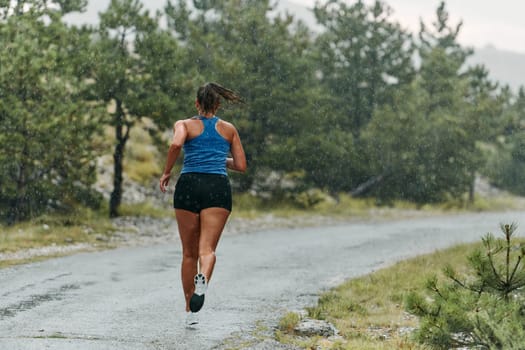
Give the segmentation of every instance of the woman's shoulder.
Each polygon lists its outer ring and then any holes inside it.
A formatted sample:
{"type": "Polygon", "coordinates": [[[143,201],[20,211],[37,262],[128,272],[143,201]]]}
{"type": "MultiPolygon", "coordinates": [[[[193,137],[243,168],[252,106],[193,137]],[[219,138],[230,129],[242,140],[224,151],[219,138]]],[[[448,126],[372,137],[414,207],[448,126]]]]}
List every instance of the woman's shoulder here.
{"type": "Polygon", "coordinates": [[[220,119],[219,120],[217,124],[217,127],[223,130],[227,131],[228,135],[229,134],[237,132],[237,130],[233,123],[220,119]]]}
{"type": "Polygon", "coordinates": [[[234,136],[237,131],[234,125],[231,123],[221,119],[219,119],[217,123],[217,129],[221,135],[226,138],[230,143],[233,138],[234,136]]]}
{"type": "Polygon", "coordinates": [[[226,128],[234,130],[236,129],[233,123],[226,121],[220,118],[218,118],[218,120],[217,124],[226,128]]]}
{"type": "Polygon", "coordinates": [[[190,124],[192,124],[191,123],[199,120],[198,117],[194,116],[192,117],[187,118],[183,119],[180,119],[176,121],[175,120],[174,126],[181,125],[187,126],[185,125],[190,124]]]}

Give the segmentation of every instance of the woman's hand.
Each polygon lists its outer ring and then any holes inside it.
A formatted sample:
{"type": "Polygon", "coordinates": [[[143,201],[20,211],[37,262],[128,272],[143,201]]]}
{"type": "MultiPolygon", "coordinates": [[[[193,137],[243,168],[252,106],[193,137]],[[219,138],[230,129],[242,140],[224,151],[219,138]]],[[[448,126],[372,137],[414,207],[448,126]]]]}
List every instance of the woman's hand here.
{"type": "Polygon", "coordinates": [[[160,181],[160,188],[161,192],[165,193],[167,191],[167,187],[169,183],[171,174],[169,173],[165,173],[161,176],[160,181]]]}

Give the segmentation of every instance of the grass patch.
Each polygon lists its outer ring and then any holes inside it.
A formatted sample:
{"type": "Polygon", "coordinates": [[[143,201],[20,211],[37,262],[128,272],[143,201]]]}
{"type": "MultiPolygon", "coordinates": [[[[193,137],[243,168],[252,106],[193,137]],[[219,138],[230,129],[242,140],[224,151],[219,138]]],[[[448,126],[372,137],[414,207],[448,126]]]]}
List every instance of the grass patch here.
{"type": "Polygon", "coordinates": [[[64,245],[83,242],[95,242],[95,234],[107,234],[113,232],[113,227],[109,219],[104,219],[100,218],[96,220],[90,219],[85,221],[77,220],[71,222],[67,217],[60,217],[46,216],[31,221],[18,224],[11,226],[0,226],[0,253],[14,252],[21,249],[35,248],[52,245],[64,245]]]}
{"type": "Polygon", "coordinates": [[[273,198],[265,198],[247,193],[233,193],[233,212],[237,215],[244,218],[254,218],[263,215],[271,214],[280,217],[288,217],[300,215],[307,215],[312,214],[313,210],[299,208],[294,204],[292,200],[281,198],[277,199],[273,198]]]}
{"type": "Polygon", "coordinates": [[[291,333],[298,324],[301,318],[299,314],[292,312],[288,313],[282,317],[279,323],[279,329],[283,331],[291,333]]]}
{"type": "Polygon", "coordinates": [[[346,216],[344,217],[353,216],[359,216],[363,217],[369,215],[370,209],[377,208],[377,204],[374,199],[364,198],[354,198],[346,194],[340,194],[337,199],[327,199],[315,205],[313,209],[321,214],[325,215],[346,216]]]}
{"type": "Polygon", "coordinates": [[[173,211],[168,208],[164,207],[159,207],[154,205],[149,202],[142,202],[144,203],[130,204],[125,204],[125,203],[120,206],[120,212],[121,216],[146,216],[154,218],[160,218],[173,217],[173,211]]]}
{"type": "Polygon", "coordinates": [[[346,194],[342,194],[336,199],[327,195],[320,201],[309,207],[305,207],[299,204],[292,198],[275,198],[267,199],[255,196],[247,193],[239,194],[234,193],[233,204],[234,212],[241,217],[252,218],[264,214],[264,215],[271,214],[277,217],[307,216],[314,215],[329,216],[337,218],[350,218],[354,217],[367,218],[374,216],[378,210],[382,210],[387,211],[391,209],[398,210],[417,210],[416,205],[406,202],[400,202],[392,203],[387,206],[379,206],[374,199],[354,198],[346,194]]]}
{"type": "Polygon", "coordinates": [[[273,337],[273,332],[266,324],[265,326],[266,321],[258,320],[254,329],[244,330],[233,333],[221,343],[220,348],[222,349],[224,348],[230,350],[240,350],[254,347],[255,345],[273,337]]]}
{"type": "Polygon", "coordinates": [[[374,198],[356,198],[343,193],[336,198],[326,195],[319,201],[310,207],[303,207],[297,204],[292,198],[282,198],[278,200],[263,200],[246,194],[239,196],[238,202],[249,211],[256,212],[270,212],[277,216],[312,215],[332,216],[338,218],[361,218],[365,219],[381,217],[386,219],[405,218],[413,216],[446,214],[466,212],[482,212],[525,209],[525,198],[509,195],[501,195],[497,197],[485,197],[477,196],[472,204],[465,200],[451,200],[440,203],[420,205],[411,202],[398,200],[385,203],[379,202],[374,198]]]}
{"type": "MultiPolygon", "coordinates": [[[[464,272],[466,257],[476,249],[481,247],[481,242],[471,244],[463,244],[444,250],[437,251],[432,254],[419,256],[408,260],[399,262],[389,267],[359,278],[353,279],[321,295],[317,305],[307,309],[309,318],[324,319],[334,324],[343,338],[343,342],[335,343],[325,348],[334,349],[369,349],[373,350],[394,349],[408,349],[421,350],[427,348],[413,342],[408,334],[404,330],[413,328],[418,326],[418,319],[404,311],[404,298],[410,291],[423,291],[428,277],[432,275],[442,276],[441,272],[446,264],[451,264],[460,272],[464,272]]],[[[281,341],[290,342],[306,348],[313,343],[318,344],[322,339],[294,339],[286,330],[282,329],[277,336],[281,341]]],[[[283,320],[290,318],[286,315],[283,320]]]]}
{"type": "MultiPolygon", "coordinates": [[[[44,215],[29,221],[10,226],[6,226],[0,225],[0,253],[8,254],[27,249],[51,246],[66,246],[81,243],[86,243],[99,248],[109,248],[113,246],[105,240],[100,240],[100,237],[107,237],[111,235],[115,229],[109,218],[101,213],[84,208],[67,215],[44,215]]],[[[0,262],[1,267],[42,260],[46,258],[60,256],[60,254],[43,257],[36,257],[28,259],[5,259],[0,262]]]]}
{"type": "Polygon", "coordinates": [[[514,210],[519,210],[525,208],[525,202],[524,198],[510,195],[502,195],[497,197],[487,198],[480,197],[475,199],[473,204],[465,208],[472,211],[491,211],[514,210]]]}
{"type": "MultiPolygon", "coordinates": [[[[317,349],[321,338],[319,337],[295,337],[294,335],[281,330],[276,330],[275,335],[275,339],[279,342],[283,344],[289,344],[305,349],[317,349]]],[[[332,349],[335,350],[337,349],[332,349]]]]}

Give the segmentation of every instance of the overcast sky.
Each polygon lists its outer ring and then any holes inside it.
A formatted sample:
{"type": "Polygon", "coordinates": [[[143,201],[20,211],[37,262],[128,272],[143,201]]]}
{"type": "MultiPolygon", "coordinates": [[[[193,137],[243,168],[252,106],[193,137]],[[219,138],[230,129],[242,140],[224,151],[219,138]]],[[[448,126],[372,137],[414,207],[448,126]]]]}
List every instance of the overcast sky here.
{"type": "MultiPolygon", "coordinates": [[[[484,47],[490,44],[499,49],[525,53],[525,1],[521,0],[448,0],[446,2],[453,24],[463,19],[463,26],[459,39],[462,44],[477,47],[484,47]]],[[[393,17],[404,27],[415,33],[419,30],[419,18],[423,18],[426,23],[431,23],[435,17],[435,12],[441,0],[385,0],[394,10],[393,17]]],[[[308,7],[313,7],[315,0],[288,0],[308,7]]],[[[347,4],[353,2],[348,0],[347,4]]]]}
{"type": "MultiPolygon", "coordinates": [[[[462,44],[478,48],[482,48],[490,44],[499,49],[517,52],[525,53],[525,0],[447,0],[447,5],[453,25],[462,19],[464,24],[459,39],[462,44]]],[[[417,33],[419,29],[419,18],[423,18],[427,24],[434,20],[436,10],[441,0],[385,0],[393,9],[393,18],[400,22],[402,26],[413,33],[417,33]]],[[[74,22],[78,21],[92,23],[98,18],[97,12],[105,10],[110,0],[90,0],[86,13],[70,15],[74,22]]],[[[151,10],[162,8],[166,2],[165,0],[141,0],[145,7],[151,10]]],[[[302,5],[306,7],[312,8],[316,0],[287,0],[288,2],[302,5]]],[[[273,0],[278,2],[287,3],[282,0],[273,0]]],[[[349,4],[356,1],[346,0],[349,4]]],[[[364,0],[370,3],[374,0],[364,0]]],[[[297,13],[303,13],[306,11],[297,11],[297,13]]]]}

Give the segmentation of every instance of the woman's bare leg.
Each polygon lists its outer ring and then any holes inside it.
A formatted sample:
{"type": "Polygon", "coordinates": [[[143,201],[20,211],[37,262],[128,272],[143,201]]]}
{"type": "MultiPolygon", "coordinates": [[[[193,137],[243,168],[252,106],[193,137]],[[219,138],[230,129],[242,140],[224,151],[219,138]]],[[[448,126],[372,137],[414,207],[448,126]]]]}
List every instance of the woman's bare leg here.
{"type": "Polygon", "coordinates": [[[183,255],[181,269],[181,274],[182,284],[186,302],[186,311],[190,311],[189,304],[190,299],[194,291],[194,277],[198,271],[197,266],[199,255],[199,244],[200,220],[199,215],[190,211],[179,209],[175,209],[176,216],[182,247],[182,253],[183,255]]]}
{"type": "Polygon", "coordinates": [[[200,234],[198,248],[200,271],[205,276],[207,281],[209,282],[211,278],[216,260],[215,251],[219,240],[230,213],[231,212],[223,208],[214,207],[205,209],[200,212],[200,234]]]}

